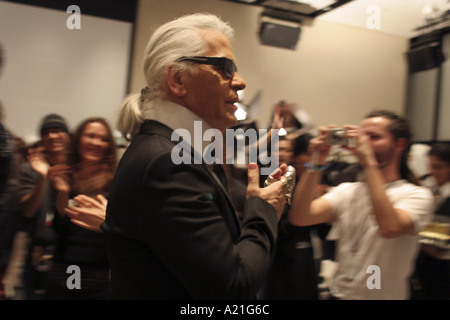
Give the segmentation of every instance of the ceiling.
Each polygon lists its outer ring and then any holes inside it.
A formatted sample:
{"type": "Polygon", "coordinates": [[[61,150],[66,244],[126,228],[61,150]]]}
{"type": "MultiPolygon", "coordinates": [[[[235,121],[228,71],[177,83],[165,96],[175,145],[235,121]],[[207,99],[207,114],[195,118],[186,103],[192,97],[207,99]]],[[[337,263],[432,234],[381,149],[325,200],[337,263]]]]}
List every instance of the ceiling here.
{"type": "Polygon", "coordinates": [[[446,27],[450,27],[450,0],[344,0],[228,0],[238,2],[261,6],[267,8],[274,8],[283,10],[285,12],[302,12],[301,15],[361,28],[369,29],[378,32],[409,38],[419,35],[425,32],[431,28],[440,28],[444,23],[446,27]]]}
{"type": "MultiPolygon", "coordinates": [[[[428,28],[420,28],[428,25],[443,25],[434,22],[441,21],[444,13],[450,9],[450,0],[354,0],[320,16],[317,18],[344,24],[367,29],[370,25],[372,30],[398,36],[410,38],[423,32],[428,28]],[[379,26],[374,25],[375,19],[378,10],[379,14],[379,26]]],[[[446,25],[449,26],[449,18],[447,13],[446,25]]]]}

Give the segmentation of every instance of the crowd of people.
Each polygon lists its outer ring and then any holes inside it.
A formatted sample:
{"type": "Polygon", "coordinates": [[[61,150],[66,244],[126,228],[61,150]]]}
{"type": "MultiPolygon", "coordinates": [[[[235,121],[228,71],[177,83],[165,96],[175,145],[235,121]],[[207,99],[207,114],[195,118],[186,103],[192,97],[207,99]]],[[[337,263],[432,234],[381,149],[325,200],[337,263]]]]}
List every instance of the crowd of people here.
{"type": "Polygon", "coordinates": [[[289,129],[275,140],[279,151],[277,169],[267,177],[260,175],[260,164],[250,162],[243,178],[219,161],[211,165],[203,159],[205,146],[172,139],[177,130],[182,129],[194,135],[197,121],[202,121],[202,136],[209,128],[223,131],[237,124],[235,115],[238,92],[246,88],[246,81],[239,75],[232,47],[234,31],[229,24],[211,14],[192,14],[174,20],[159,27],[150,38],[144,53],[145,89],[125,98],[119,110],[117,128],[130,143],[120,157],[109,122],[101,117],[89,117],[71,131],[62,115],[53,113],[45,116],[38,125],[40,141],[24,148],[9,130],[0,123],[0,259],[1,299],[41,299],[58,300],[81,299],[252,299],[314,300],[325,299],[318,291],[323,280],[320,260],[329,259],[336,263],[327,280],[328,299],[338,300],[361,299],[450,299],[449,244],[421,242],[420,232],[433,223],[443,228],[449,225],[450,145],[446,143],[433,144],[424,162],[429,162],[434,189],[424,186],[407,165],[413,138],[406,119],[390,111],[380,109],[370,113],[357,125],[343,126],[343,135],[333,140],[335,126],[313,127],[305,113],[300,120],[295,106],[282,102],[275,107],[273,129],[289,129]],[[336,147],[353,155],[354,162],[338,169],[331,153],[336,147]],[[190,160],[177,164],[173,160],[174,147],[185,143],[183,159],[190,160]],[[287,193],[289,168],[295,168],[295,184],[292,194],[287,193]]]}
{"type": "Polygon", "coordinates": [[[117,161],[117,151],[111,128],[105,119],[99,117],[87,118],[71,134],[64,118],[56,114],[48,114],[39,125],[40,141],[28,148],[28,157],[20,164],[16,178],[18,182],[17,192],[8,194],[10,198],[16,198],[16,207],[10,210],[10,215],[14,214],[10,224],[14,236],[9,237],[10,245],[9,259],[4,266],[4,275],[2,281],[6,298],[31,299],[109,298],[109,267],[103,234],[93,223],[87,225],[76,218],[80,211],[86,213],[96,210],[101,213],[94,212],[98,218],[106,210],[107,198],[117,161]],[[67,285],[67,267],[74,264],[83,269],[81,290],[68,290],[67,285]]]}

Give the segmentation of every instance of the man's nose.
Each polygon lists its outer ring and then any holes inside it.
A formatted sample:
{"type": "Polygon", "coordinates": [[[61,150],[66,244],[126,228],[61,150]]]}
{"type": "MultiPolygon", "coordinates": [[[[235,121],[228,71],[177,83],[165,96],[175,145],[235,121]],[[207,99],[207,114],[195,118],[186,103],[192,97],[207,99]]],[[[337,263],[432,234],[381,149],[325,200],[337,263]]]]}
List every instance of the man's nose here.
{"type": "Polygon", "coordinates": [[[246,87],[246,83],[244,79],[236,72],[233,77],[232,82],[232,87],[237,91],[242,90],[246,87]]]}

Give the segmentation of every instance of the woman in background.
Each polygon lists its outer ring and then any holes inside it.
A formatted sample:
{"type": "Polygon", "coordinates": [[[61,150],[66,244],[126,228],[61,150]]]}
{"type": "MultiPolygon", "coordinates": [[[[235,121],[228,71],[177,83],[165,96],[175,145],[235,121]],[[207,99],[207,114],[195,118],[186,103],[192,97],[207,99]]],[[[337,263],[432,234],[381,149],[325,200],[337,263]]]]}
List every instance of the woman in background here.
{"type": "MultiPolygon", "coordinates": [[[[450,300],[450,247],[441,246],[432,244],[422,244],[420,252],[416,262],[416,271],[415,275],[419,283],[419,289],[413,288],[413,299],[438,300],[450,300]]],[[[434,194],[435,198],[435,208],[433,220],[433,224],[445,226],[450,223],[450,144],[442,142],[433,144],[430,149],[428,155],[430,166],[430,172],[435,182],[434,194]]]]}
{"type": "Polygon", "coordinates": [[[109,276],[109,268],[103,235],[98,229],[84,227],[77,223],[72,223],[70,215],[76,211],[78,207],[96,207],[104,211],[106,207],[110,186],[117,163],[116,148],[111,129],[106,120],[102,118],[88,118],[79,125],[73,137],[72,158],[72,165],[69,172],[63,170],[56,173],[57,177],[55,183],[58,194],[56,207],[59,214],[55,217],[54,226],[58,236],[47,294],[49,299],[110,299],[109,276]],[[75,269],[68,269],[69,266],[76,266],[75,269]],[[81,279],[76,278],[80,275],[81,279]]]}

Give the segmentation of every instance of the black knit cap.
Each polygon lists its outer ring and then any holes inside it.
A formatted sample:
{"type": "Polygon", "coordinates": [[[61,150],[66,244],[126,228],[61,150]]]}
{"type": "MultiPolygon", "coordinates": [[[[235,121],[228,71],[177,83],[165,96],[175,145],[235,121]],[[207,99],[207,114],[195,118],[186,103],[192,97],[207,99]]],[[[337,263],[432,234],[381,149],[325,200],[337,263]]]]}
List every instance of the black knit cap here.
{"type": "Polygon", "coordinates": [[[41,136],[42,136],[45,130],[52,129],[60,129],[66,132],[68,132],[68,128],[66,123],[64,119],[60,116],[56,114],[49,114],[43,119],[41,123],[40,132],[41,136]]]}

